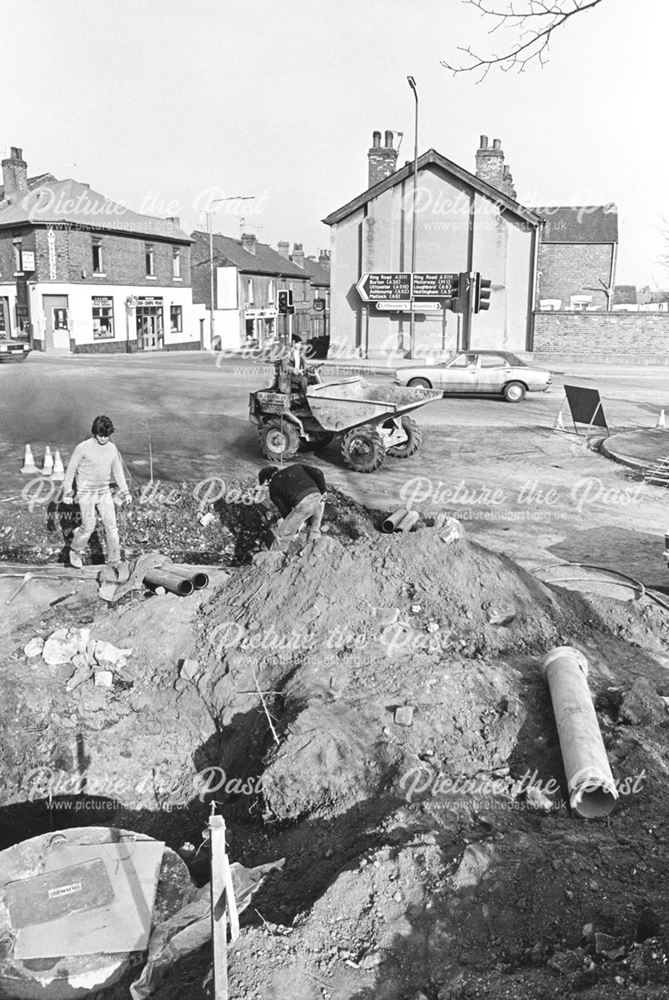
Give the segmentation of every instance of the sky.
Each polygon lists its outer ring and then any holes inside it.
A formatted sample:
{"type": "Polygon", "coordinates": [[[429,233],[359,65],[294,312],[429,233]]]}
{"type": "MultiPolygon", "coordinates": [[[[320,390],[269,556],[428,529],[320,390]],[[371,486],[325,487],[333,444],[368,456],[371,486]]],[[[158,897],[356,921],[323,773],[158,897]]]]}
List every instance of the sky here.
{"type": "Polygon", "coordinates": [[[658,262],[669,239],[668,132],[665,124],[666,62],[669,10],[666,0],[608,0],[574,18],[554,36],[545,68],[533,63],[522,73],[492,70],[481,83],[475,74],[452,75],[440,62],[456,60],[459,45],[492,52],[505,45],[505,33],[487,34],[491,25],[471,5],[457,0],[56,0],[25,0],[21,5],[5,2],[3,12],[3,108],[0,123],[0,153],[21,146],[31,175],[49,170],[60,179],[72,177],[137,211],[160,216],[179,215],[186,230],[207,228],[204,213],[212,199],[248,196],[251,201],[218,201],[213,230],[237,238],[243,230],[276,247],[278,240],[302,243],[308,255],[330,246],[330,231],[320,220],[367,188],[367,154],[373,130],[403,132],[398,165],[413,158],[414,98],[405,78],[413,74],[419,92],[419,152],[433,148],[472,172],[480,134],[500,139],[521,201],[524,205],[617,204],[619,213],[618,282],[669,288],[669,273],[658,262]]]}

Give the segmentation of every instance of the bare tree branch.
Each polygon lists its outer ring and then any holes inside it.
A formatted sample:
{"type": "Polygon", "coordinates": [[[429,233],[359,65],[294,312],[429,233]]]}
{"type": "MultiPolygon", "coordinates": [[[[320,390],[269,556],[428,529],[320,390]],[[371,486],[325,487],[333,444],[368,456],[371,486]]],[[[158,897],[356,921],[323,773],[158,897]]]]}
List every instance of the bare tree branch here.
{"type": "Polygon", "coordinates": [[[492,4],[486,0],[462,0],[466,3],[478,9],[483,17],[493,19],[493,24],[488,33],[492,35],[504,27],[510,27],[518,33],[518,38],[499,54],[494,53],[489,56],[479,55],[469,47],[458,47],[469,59],[468,64],[456,65],[443,60],[440,64],[455,74],[481,70],[480,82],[485,77],[492,67],[496,66],[506,72],[513,69],[523,72],[528,64],[535,59],[543,68],[548,58],[548,50],[552,34],[574,16],[597,6],[603,0],[555,0],[551,3],[541,0],[528,0],[530,6],[518,10],[514,1],[505,4],[492,4]]]}

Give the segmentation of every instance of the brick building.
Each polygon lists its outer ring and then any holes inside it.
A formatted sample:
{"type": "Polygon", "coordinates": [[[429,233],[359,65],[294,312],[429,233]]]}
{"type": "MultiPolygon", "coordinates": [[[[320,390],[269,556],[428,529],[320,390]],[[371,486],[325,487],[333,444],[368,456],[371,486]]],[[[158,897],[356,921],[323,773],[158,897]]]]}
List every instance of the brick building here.
{"type": "MultiPolygon", "coordinates": [[[[322,351],[328,346],[323,342],[329,339],[330,300],[330,256],[328,251],[321,250],[318,257],[305,256],[302,244],[295,243],[293,251],[289,254],[290,260],[307,274],[310,282],[307,300],[303,303],[300,334],[306,342],[315,341],[320,342],[322,351]]],[[[287,252],[288,243],[281,242],[277,245],[281,254],[287,252]]]]}
{"type": "Polygon", "coordinates": [[[563,310],[610,310],[613,305],[618,239],[618,217],[615,205],[610,204],[603,206],[574,206],[536,207],[532,210],[544,220],[539,250],[537,284],[537,303],[540,308],[563,310]]]}
{"type": "MultiPolygon", "coordinates": [[[[268,245],[258,242],[253,234],[243,234],[240,240],[218,234],[211,235],[212,255],[210,251],[210,234],[196,230],[192,235],[192,284],[194,301],[210,310],[212,278],[214,287],[214,341],[224,349],[237,350],[246,346],[263,347],[278,341],[287,341],[292,334],[299,334],[305,341],[314,337],[315,323],[322,323],[322,314],[314,308],[315,290],[312,280],[313,265],[307,265],[301,246],[297,244],[291,261],[288,242],[280,242],[278,252],[268,245]],[[292,292],[294,314],[283,315],[278,312],[278,293],[281,289],[292,292]]],[[[320,280],[326,280],[323,272],[320,280]]]]}
{"type": "Polygon", "coordinates": [[[56,181],[50,174],[29,180],[21,149],[12,148],[10,157],[2,162],[4,187],[0,211],[0,334],[30,339],[34,349],[49,352],[131,352],[137,350],[200,348],[203,326],[192,303],[190,280],[190,238],[181,230],[178,219],[160,219],[136,213],[92,190],[88,185],[72,180],[56,181]]]}
{"type": "MultiPolygon", "coordinates": [[[[446,354],[458,348],[477,347],[523,351],[532,349],[532,320],[540,220],[534,211],[517,203],[510,170],[505,163],[499,139],[490,146],[483,135],[476,156],[476,175],[432,149],[418,157],[416,209],[416,271],[443,273],[478,272],[492,281],[491,309],[472,316],[458,314],[442,307],[415,311],[415,341],[417,353],[446,354]]],[[[397,170],[397,151],[393,147],[393,133],[387,130],[381,146],[381,132],[376,131],[368,155],[368,189],[323,220],[332,230],[332,328],[340,345],[356,349],[365,356],[376,357],[392,353],[407,354],[410,342],[410,312],[405,301],[390,309],[382,302],[364,302],[355,287],[365,273],[411,272],[414,162],[409,161],[397,170]]]]}

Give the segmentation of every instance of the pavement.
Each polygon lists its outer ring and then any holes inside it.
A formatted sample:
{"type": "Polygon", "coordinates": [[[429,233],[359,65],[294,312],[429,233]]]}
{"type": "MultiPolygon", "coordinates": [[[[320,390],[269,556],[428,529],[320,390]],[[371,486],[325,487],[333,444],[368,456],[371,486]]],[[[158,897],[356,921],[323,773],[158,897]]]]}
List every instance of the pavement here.
{"type": "Polygon", "coordinates": [[[669,432],[665,429],[657,428],[655,429],[640,429],[621,432],[604,439],[601,448],[602,453],[611,459],[655,479],[669,482],[669,432]]]}

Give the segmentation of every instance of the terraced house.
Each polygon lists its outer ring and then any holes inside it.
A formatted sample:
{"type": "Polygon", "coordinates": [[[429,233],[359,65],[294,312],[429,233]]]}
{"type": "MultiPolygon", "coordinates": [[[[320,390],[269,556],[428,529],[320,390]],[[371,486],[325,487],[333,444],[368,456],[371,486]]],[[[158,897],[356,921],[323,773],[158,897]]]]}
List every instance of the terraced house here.
{"type": "Polygon", "coordinates": [[[51,353],[125,352],[201,348],[206,326],[192,300],[190,277],[190,239],[175,218],[163,219],[139,214],[72,179],[57,180],[49,173],[30,178],[20,148],[12,147],[10,156],[2,161],[3,187],[0,193],[0,336],[30,340],[33,349],[51,353]]]}

